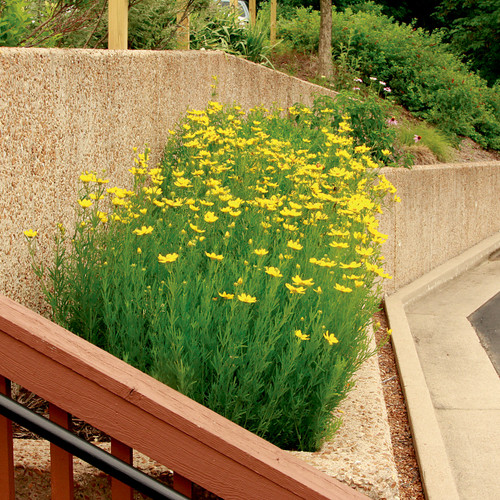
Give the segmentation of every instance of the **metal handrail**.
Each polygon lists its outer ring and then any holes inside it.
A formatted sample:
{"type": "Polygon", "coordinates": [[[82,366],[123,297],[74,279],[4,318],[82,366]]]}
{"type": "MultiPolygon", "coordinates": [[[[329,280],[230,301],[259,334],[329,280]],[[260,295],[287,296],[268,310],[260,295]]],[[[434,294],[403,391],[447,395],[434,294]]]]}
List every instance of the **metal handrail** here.
{"type": "Polygon", "coordinates": [[[91,444],[69,431],[0,393],[0,414],[22,426],[54,444],[69,453],[81,459],[152,499],[184,500],[188,498],[107,452],[96,446],[91,444]]]}

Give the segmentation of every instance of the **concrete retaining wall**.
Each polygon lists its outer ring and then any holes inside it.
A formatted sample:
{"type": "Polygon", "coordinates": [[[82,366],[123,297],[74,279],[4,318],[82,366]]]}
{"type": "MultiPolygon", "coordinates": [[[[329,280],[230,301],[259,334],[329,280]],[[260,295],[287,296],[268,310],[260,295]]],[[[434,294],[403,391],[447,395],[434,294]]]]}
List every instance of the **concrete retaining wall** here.
{"type": "Polygon", "coordinates": [[[381,232],[390,235],[384,247],[384,254],[387,260],[386,271],[394,276],[393,280],[386,282],[384,291],[391,293],[420,277],[452,258],[457,256],[476,244],[500,231],[500,161],[459,164],[447,164],[427,166],[416,166],[412,169],[384,169],[385,175],[397,188],[402,201],[384,213],[381,219],[381,232]]]}
{"type": "MultiPolygon", "coordinates": [[[[167,138],[168,130],[188,108],[203,108],[211,98],[212,75],[218,76],[218,101],[236,102],[246,108],[262,104],[268,106],[275,102],[285,107],[299,101],[309,104],[315,92],[335,95],[322,88],[220,52],[186,52],[112,51],[41,49],[0,49],[0,292],[38,311],[43,309],[39,289],[32,276],[23,230],[33,228],[40,232],[39,246],[42,256],[49,257],[50,235],[56,223],[71,224],[78,185],[78,177],[82,170],[105,170],[114,184],[126,185],[133,147],[141,148],[146,142],[152,150],[152,165],[158,161],[167,138]]],[[[399,189],[403,202],[391,212],[383,215],[382,230],[391,235],[385,249],[388,272],[395,274],[395,279],[387,285],[390,293],[490,235],[500,230],[500,162],[496,163],[416,168],[412,170],[388,170],[387,175],[399,189]]]]}

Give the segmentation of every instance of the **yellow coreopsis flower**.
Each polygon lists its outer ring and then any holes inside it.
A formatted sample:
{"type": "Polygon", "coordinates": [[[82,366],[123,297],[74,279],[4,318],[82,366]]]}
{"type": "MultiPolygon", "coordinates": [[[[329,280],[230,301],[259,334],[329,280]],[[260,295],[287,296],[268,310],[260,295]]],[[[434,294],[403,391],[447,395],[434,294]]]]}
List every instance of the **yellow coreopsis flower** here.
{"type": "Polygon", "coordinates": [[[256,297],[243,293],[237,296],[240,301],[242,302],[251,304],[256,302],[257,301],[256,297]]]}
{"type": "Polygon", "coordinates": [[[283,276],[278,268],[265,266],[265,272],[270,275],[276,277],[283,277],[283,276]]]}
{"type": "Polygon", "coordinates": [[[339,342],[338,340],[333,333],[331,333],[327,330],[323,335],[326,340],[328,341],[329,345],[332,345],[339,342]]]}
{"type": "Polygon", "coordinates": [[[203,233],[206,231],[204,230],[199,229],[196,225],[190,223],[189,225],[192,230],[198,233],[203,233]]]}
{"type": "Polygon", "coordinates": [[[285,285],[292,295],[293,294],[305,294],[306,290],[305,288],[301,286],[297,287],[292,285],[288,283],[285,284],[285,285]]]}
{"type": "Polygon", "coordinates": [[[219,296],[221,297],[229,300],[234,298],[234,294],[226,293],[224,290],[221,294],[219,291],[219,296]]]}
{"type": "Polygon", "coordinates": [[[136,229],[132,232],[135,234],[140,236],[141,235],[149,234],[153,231],[153,227],[151,226],[145,227],[147,226],[143,226],[139,229],[136,229]]]}
{"type": "Polygon", "coordinates": [[[358,262],[352,261],[352,262],[348,264],[340,263],[340,268],[343,269],[352,269],[361,267],[362,264],[358,262]]]}
{"type": "Polygon", "coordinates": [[[108,222],[108,219],[107,214],[101,211],[97,211],[97,215],[101,222],[104,223],[108,222]]]}
{"type": "Polygon", "coordinates": [[[312,277],[311,279],[304,280],[298,275],[295,276],[291,278],[295,286],[313,286],[314,284],[312,277]]]}
{"type": "Polygon", "coordinates": [[[79,205],[85,209],[85,208],[89,208],[92,204],[92,201],[88,199],[80,200],[79,198],[78,203],[79,205]]]}
{"type": "Polygon", "coordinates": [[[311,335],[305,334],[299,329],[300,330],[295,330],[295,336],[296,336],[301,340],[309,340],[311,335]]]}
{"type": "Polygon", "coordinates": [[[287,248],[288,247],[295,250],[301,250],[303,247],[297,239],[297,241],[289,240],[287,244],[287,248]]]}
{"type": "Polygon", "coordinates": [[[173,253],[164,255],[160,254],[158,255],[158,259],[159,263],[168,263],[175,262],[178,258],[179,255],[176,253],[173,253]]]}
{"type": "Polygon", "coordinates": [[[210,223],[212,223],[218,220],[218,217],[213,213],[215,212],[208,211],[204,216],[204,218],[205,222],[210,223]]]}
{"type": "Polygon", "coordinates": [[[35,231],[31,229],[24,231],[24,235],[28,238],[35,238],[37,235],[37,231],[35,231]]]}
{"type": "Polygon", "coordinates": [[[255,248],[254,253],[259,256],[263,256],[269,253],[268,250],[262,248],[260,249],[256,249],[255,248]]]}
{"type": "Polygon", "coordinates": [[[220,261],[223,259],[223,255],[218,255],[212,252],[213,253],[209,253],[205,251],[205,255],[211,259],[211,260],[215,260],[220,261]]]}
{"type": "Polygon", "coordinates": [[[86,171],[80,175],[80,180],[85,183],[93,182],[97,182],[97,180],[95,174],[91,172],[90,173],[86,171]]]}
{"type": "Polygon", "coordinates": [[[337,290],[344,293],[348,293],[352,292],[352,289],[348,287],[346,287],[337,283],[334,287],[337,290]]]}

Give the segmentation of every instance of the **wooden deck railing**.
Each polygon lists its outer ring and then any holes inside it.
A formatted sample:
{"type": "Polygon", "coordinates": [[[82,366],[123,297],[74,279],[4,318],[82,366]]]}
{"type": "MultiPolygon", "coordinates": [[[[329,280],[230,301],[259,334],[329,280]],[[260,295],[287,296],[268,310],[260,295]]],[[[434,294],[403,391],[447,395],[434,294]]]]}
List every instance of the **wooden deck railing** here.
{"type": "MultiPolygon", "coordinates": [[[[66,428],[71,414],[108,434],[112,439],[112,453],[127,462],[131,462],[132,450],[136,450],[174,471],[174,488],[190,498],[192,482],[225,499],[259,500],[272,499],[366,499],[363,495],[213,412],[37,314],[5,297],[0,296],[0,393],[9,393],[5,379],[11,380],[50,402],[50,418],[66,428]]],[[[0,499],[15,499],[12,430],[11,422],[0,416],[0,499]]],[[[71,455],[52,446],[52,499],[71,499],[73,487],[71,455]]],[[[130,499],[133,492],[126,486],[114,481],[112,487],[113,499],[130,499]]]]}

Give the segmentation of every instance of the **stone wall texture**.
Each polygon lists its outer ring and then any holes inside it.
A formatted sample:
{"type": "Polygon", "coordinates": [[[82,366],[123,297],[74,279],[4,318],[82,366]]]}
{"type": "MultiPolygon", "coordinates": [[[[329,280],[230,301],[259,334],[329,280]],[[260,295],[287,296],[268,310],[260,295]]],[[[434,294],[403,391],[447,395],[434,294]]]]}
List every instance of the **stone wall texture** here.
{"type": "MultiPolygon", "coordinates": [[[[128,169],[132,164],[134,147],[141,149],[146,144],[152,149],[151,165],[159,160],[170,129],[188,108],[203,109],[212,97],[213,76],[218,76],[217,100],[226,103],[236,102],[246,109],[258,105],[271,106],[274,102],[285,107],[300,101],[309,104],[315,93],[335,94],[322,88],[220,52],[171,51],[163,52],[0,48],[0,293],[40,312],[44,309],[39,286],[33,276],[23,230],[30,228],[40,231],[37,243],[40,256],[49,262],[52,236],[58,221],[71,228],[78,187],[78,176],[84,170],[104,171],[114,184],[126,186],[129,178],[128,169]]],[[[398,188],[402,203],[382,216],[381,227],[390,237],[385,249],[388,271],[396,276],[385,286],[389,293],[500,230],[500,162],[418,167],[411,170],[387,169],[386,175],[398,188]]]]}

